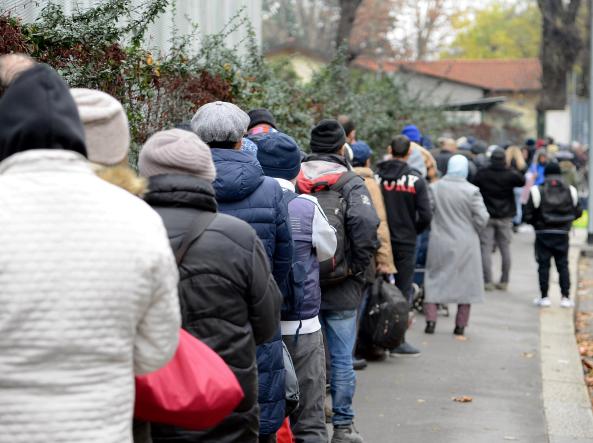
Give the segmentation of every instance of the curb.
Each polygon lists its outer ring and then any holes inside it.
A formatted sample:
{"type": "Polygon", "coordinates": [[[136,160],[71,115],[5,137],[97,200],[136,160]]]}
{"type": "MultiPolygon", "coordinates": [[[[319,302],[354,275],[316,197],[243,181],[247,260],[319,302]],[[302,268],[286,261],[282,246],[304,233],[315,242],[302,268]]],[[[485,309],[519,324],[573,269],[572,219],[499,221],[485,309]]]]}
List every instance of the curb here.
{"type": "MultiPolygon", "coordinates": [[[[558,284],[554,283],[550,285],[550,296],[552,307],[540,310],[540,355],[544,412],[549,443],[581,443],[593,441],[593,409],[584,380],[582,366],[575,335],[574,310],[559,308],[560,296],[558,284]]],[[[580,255],[581,235],[577,235],[576,244],[572,241],[570,250],[571,294],[572,300],[576,300],[578,269],[578,260],[580,255]]]]}

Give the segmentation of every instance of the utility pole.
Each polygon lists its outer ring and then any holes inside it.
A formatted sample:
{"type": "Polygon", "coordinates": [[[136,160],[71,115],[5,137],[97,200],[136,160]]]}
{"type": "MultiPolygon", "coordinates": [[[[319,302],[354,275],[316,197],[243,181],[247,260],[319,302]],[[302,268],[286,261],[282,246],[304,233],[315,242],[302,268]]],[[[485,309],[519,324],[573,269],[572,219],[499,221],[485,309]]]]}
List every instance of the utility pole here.
{"type": "MultiPolygon", "coordinates": [[[[589,33],[590,35],[590,58],[589,85],[589,114],[588,137],[588,187],[589,191],[588,196],[588,229],[587,244],[593,244],[593,11],[589,15],[591,21],[589,33]]],[[[589,8],[593,8],[593,5],[589,4],[589,8]]]]}

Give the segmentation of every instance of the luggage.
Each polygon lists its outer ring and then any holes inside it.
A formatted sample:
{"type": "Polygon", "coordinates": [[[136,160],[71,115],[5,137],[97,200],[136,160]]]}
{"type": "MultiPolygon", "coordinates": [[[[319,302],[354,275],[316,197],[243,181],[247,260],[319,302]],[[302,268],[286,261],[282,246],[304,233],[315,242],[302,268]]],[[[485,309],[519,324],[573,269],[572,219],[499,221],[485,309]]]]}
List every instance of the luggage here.
{"type": "Polygon", "coordinates": [[[408,327],[409,307],[408,302],[399,289],[395,286],[385,281],[382,277],[378,277],[375,281],[372,288],[371,293],[361,324],[360,333],[361,339],[365,342],[381,348],[389,349],[397,347],[403,342],[406,331],[408,327]]]}

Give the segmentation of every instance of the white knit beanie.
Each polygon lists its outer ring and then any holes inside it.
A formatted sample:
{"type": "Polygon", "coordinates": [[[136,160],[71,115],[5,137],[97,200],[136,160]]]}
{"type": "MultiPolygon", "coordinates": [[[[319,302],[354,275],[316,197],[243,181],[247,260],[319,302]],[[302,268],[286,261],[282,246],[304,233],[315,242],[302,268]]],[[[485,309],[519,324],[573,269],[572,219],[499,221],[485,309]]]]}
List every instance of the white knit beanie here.
{"type": "Polygon", "coordinates": [[[77,105],[81,120],[84,126],[88,159],[94,163],[107,166],[118,164],[127,158],[130,142],[130,136],[127,116],[120,102],[106,93],[96,90],[73,88],[71,93],[77,105]]]}
{"type": "Polygon", "coordinates": [[[236,142],[242,139],[247,130],[250,120],[249,116],[237,106],[228,102],[216,101],[204,105],[199,108],[193,117],[191,123],[192,130],[206,143],[217,142],[236,142]]]}
{"type": "Polygon", "coordinates": [[[144,145],[140,153],[138,166],[140,175],[146,177],[170,173],[190,174],[205,179],[209,182],[213,182],[216,176],[216,172],[209,147],[194,133],[180,129],[172,129],[155,133],[144,145]]]}

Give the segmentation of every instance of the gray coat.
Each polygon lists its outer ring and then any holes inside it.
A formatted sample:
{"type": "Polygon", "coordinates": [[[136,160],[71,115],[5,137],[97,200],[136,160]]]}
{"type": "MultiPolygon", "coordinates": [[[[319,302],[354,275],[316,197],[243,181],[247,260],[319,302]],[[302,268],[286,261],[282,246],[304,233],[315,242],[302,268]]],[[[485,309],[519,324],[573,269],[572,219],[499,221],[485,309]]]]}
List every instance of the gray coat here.
{"type": "Polygon", "coordinates": [[[428,248],[425,283],[426,296],[425,301],[429,303],[483,303],[484,293],[479,233],[487,224],[489,216],[481,195],[479,189],[460,177],[447,176],[430,186],[430,192],[434,212],[428,248]]]}

